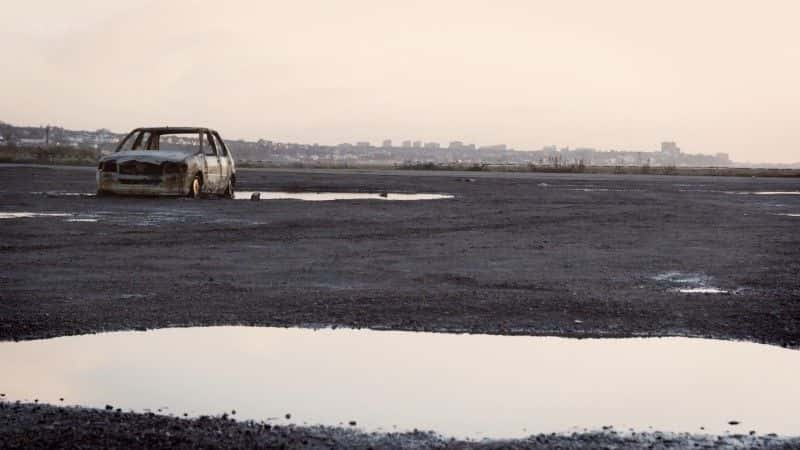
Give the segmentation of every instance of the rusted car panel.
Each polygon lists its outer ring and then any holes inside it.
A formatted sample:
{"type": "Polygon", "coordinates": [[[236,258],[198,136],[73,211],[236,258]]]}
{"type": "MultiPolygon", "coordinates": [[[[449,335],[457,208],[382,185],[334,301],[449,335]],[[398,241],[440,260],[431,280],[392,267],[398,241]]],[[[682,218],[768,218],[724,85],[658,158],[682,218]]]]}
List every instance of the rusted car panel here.
{"type": "Polygon", "coordinates": [[[120,143],[114,153],[100,159],[97,170],[97,194],[148,195],[181,196],[185,195],[214,194],[232,197],[236,178],[234,160],[226,145],[217,132],[206,128],[183,128],[162,127],[158,128],[137,128],[127,135],[120,143]]]}

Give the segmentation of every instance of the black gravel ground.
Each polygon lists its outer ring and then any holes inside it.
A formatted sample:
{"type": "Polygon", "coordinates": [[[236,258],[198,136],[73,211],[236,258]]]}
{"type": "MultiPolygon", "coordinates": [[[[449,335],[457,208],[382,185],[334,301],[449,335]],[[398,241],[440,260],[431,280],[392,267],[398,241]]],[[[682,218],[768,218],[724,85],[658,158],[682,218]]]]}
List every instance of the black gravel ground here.
{"type": "MultiPolygon", "coordinates": [[[[757,191],[800,191],[800,179],[409,172],[240,170],[240,190],[263,190],[451,193],[453,200],[409,202],[349,201],[324,202],[106,198],[63,194],[94,192],[94,171],[88,168],[0,167],[0,213],[31,212],[70,215],[0,220],[0,339],[31,339],[102,331],[216,324],[291,325],[334,325],[383,329],[573,336],[697,336],[749,340],[791,347],[800,347],[800,218],[781,214],[800,214],[800,195],[752,195],[757,191]],[[724,295],[686,294],[675,292],[680,277],[694,277],[700,284],[730,291],[724,295]]],[[[174,419],[39,407],[37,412],[2,413],[4,419],[36,424],[45,413],[68,416],[67,423],[86,418],[126,418],[113,430],[136,429],[140,420],[164,431],[174,419]]],[[[213,420],[180,423],[197,430],[194,439],[206,439],[203,422],[235,431],[230,439],[243,439],[250,426],[213,420]]],[[[122,441],[90,441],[90,446],[126,446],[122,441]]],[[[0,439],[19,438],[8,426],[2,426],[0,439]]],[[[247,441],[225,440],[224,445],[248,446],[247,441]]],[[[61,431],[42,431],[42,440],[61,431]]],[[[203,440],[179,445],[205,445],[203,440]]]]}
{"type": "Polygon", "coordinates": [[[204,417],[197,419],[183,419],[151,414],[141,414],[29,404],[12,404],[0,402],[0,448],[36,449],[64,448],[275,448],[330,449],[390,449],[399,448],[422,449],[563,449],[605,448],[609,449],[750,448],[791,449],[800,447],[800,439],[787,439],[772,435],[738,434],[724,436],[652,433],[624,434],[613,430],[567,435],[535,435],[523,440],[474,442],[450,440],[425,432],[370,434],[336,428],[277,426],[252,422],[238,422],[228,417],[204,417]]]}

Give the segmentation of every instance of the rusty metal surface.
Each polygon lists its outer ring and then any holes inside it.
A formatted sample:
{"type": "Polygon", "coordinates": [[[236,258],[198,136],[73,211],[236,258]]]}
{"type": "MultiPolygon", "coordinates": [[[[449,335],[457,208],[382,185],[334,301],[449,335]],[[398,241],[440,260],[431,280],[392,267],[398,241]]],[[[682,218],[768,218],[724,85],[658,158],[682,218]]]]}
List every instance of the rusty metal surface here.
{"type": "MultiPolygon", "coordinates": [[[[121,150],[127,137],[120,142],[117,152],[99,159],[97,169],[96,180],[98,193],[109,193],[127,195],[179,196],[189,194],[194,177],[201,178],[203,194],[225,194],[229,184],[235,183],[235,163],[227,147],[224,155],[213,156],[204,154],[201,146],[198,152],[193,154],[179,151],[161,150],[121,150]],[[221,173],[221,167],[230,167],[226,173],[221,173]],[[216,172],[209,168],[216,168],[216,172]]],[[[223,146],[228,147],[216,131],[203,128],[137,128],[128,135],[142,131],[184,132],[209,133],[219,139],[223,146]]]]}

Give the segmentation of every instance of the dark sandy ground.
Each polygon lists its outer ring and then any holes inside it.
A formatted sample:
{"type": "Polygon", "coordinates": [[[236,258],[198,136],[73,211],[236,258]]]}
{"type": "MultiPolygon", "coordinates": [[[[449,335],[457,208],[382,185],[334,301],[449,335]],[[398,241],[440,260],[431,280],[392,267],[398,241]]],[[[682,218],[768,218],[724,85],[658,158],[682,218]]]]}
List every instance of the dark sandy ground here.
{"type": "MultiPolygon", "coordinates": [[[[94,172],[90,168],[0,167],[0,212],[56,213],[70,216],[0,219],[0,339],[30,339],[101,331],[214,324],[291,325],[327,325],[386,329],[571,336],[701,336],[755,341],[794,347],[800,346],[800,218],[780,214],[800,214],[800,195],[752,195],[757,191],[800,191],[800,179],[410,172],[240,170],[239,190],[270,190],[453,193],[455,199],[413,202],[345,201],[327,202],[104,198],[59,194],[94,192],[94,172]],[[676,293],[682,278],[729,291],[726,295],[676,293]]],[[[168,430],[169,420],[128,415],[128,428],[141,419],[168,430]]],[[[96,412],[39,409],[79,420],[96,412]]],[[[12,415],[12,419],[36,421],[29,413],[12,415]]]]}
{"type": "Polygon", "coordinates": [[[709,448],[720,449],[753,448],[788,449],[800,448],[800,439],[786,439],[774,435],[740,434],[719,436],[709,435],[669,434],[656,432],[636,433],[619,433],[614,430],[566,435],[534,435],[522,440],[504,441],[458,441],[445,439],[430,433],[421,432],[369,434],[339,428],[276,426],[260,423],[235,421],[232,416],[194,419],[190,420],[158,415],[126,413],[113,410],[92,410],[73,408],[59,408],[45,405],[0,403],[0,448],[37,449],[56,448],[256,448],[349,449],[392,449],[396,448],[466,450],[528,449],[583,449],[587,448],[624,449],[648,448],[653,449],[709,448]]]}

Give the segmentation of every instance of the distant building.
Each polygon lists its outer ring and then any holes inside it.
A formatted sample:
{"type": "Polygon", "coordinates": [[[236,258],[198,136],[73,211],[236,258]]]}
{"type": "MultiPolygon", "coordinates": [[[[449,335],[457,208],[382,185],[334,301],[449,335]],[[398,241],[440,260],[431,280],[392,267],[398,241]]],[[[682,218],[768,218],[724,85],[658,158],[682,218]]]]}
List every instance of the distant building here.
{"type": "Polygon", "coordinates": [[[440,144],[438,143],[432,142],[428,142],[424,144],[424,148],[429,149],[438,149],[440,148],[440,144]]]}
{"type": "Polygon", "coordinates": [[[415,148],[422,148],[422,141],[413,141],[412,146],[415,148]]]}
{"type": "Polygon", "coordinates": [[[504,144],[499,144],[495,145],[491,145],[485,146],[480,147],[480,150],[507,150],[507,146],[504,144]]]}
{"type": "Polygon", "coordinates": [[[25,147],[33,147],[42,146],[46,145],[46,138],[21,138],[17,140],[19,145],[25,147]]]}
{"type": "Polygon", "coordinates": [[[371,144],[369,142],[365,141],[361,141],[356,143],[356,147],[361,148],[367,148],[371,147],[371,144]]]}
{"type": "Polygon", "coordinates": [[[462,141],[453,141],[449,143],[448,148],[454,150],[459,150],[464,148],[464,145],[462,141]]]}
{"type": "Polygon", "coordinates": [[[412,146],[412,141],[408,140],[404,140],[402,143],[402,147],[405,148],[411,148],[412,146]]]}
{"type": "Polygon", "coordinates": [[[666,141],[661,143],[661,153],[666,156],[670,156],[675,157],[681,155],[681,150],[674,141],[666,141]]]}
{"type": "Polygon", "coordinates": [[[392,141],[391,139],[387,139],[383,141],[382,146],[384,148],[391,148],[392,146],[392,141]]]}

